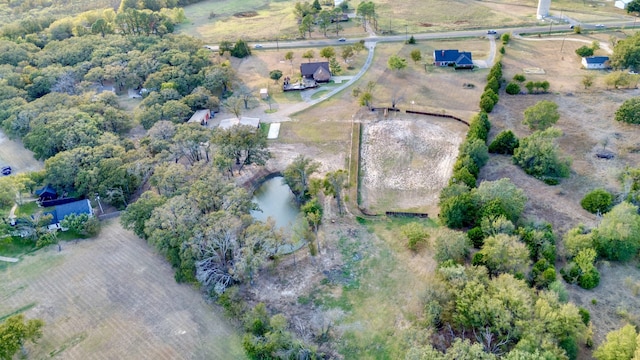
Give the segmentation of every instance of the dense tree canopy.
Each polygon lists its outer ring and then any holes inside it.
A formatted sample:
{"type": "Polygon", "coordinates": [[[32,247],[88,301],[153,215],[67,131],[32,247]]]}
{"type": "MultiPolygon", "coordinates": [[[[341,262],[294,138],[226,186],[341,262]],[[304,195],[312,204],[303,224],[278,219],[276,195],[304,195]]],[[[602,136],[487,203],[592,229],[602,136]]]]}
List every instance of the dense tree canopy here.
{"type": "Polygon", "coordinates": [[[620,40],[616,42],[611,60],[611,64],[614,68],[621,69],[625,69],[629,68],[636,71],[640,69],[640,34],[633,34],[635,35],[620,40]]]}

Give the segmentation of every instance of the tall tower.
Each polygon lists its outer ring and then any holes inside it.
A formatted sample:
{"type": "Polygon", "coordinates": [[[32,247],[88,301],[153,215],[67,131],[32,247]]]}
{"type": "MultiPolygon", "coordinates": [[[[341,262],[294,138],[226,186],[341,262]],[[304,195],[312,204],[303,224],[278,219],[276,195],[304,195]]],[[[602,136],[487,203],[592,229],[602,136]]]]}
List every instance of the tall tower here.
{"type": "Polygon", "coordinates": [[[551,0],[539,0],[538,6],[537,9],[537,19],[542,19],[550,15],[549,14],[551,0]]]}

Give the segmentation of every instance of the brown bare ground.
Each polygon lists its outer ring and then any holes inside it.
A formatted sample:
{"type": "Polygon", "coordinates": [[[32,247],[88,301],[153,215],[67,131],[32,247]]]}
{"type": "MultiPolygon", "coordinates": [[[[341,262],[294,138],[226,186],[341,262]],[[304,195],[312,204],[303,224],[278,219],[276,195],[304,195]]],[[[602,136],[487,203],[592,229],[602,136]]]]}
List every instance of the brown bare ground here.
{"type": "Polygon", "coordinates": [[[7,165],[12,167],[14,173],[17,173],[42,170],[44,166],[43,162],[35,159],[32,152],[24,148],[24,147],[20,141],[10,140],[4,133],[0,131],[0,165],[3,166],[7,165]]]}
{"type": "Polygon", "coordinates": [[[7,314],[27,305],[36,304],[24,314],[29,318],[40,318],[45,321],[44,336],[38,344],[29,346],[30,358],[43,358],[51,356],[66,359],[239,359],[244,357],[236,330],[223,318],[220,308],[207,304],[200,293],[188,285],[177,284],[173,278],[173,271],[165,259],[154,253],[146,243],[121,227],[117,220],[108,221],[97,238],[73,243],[63,243],[61,253],[54,246],[25,257],[16,265],[8,267],[0,278],[0,314],[7,314]]]}
{"type": "MultiPolygon", "coordinates": [[[[524,189],[529,199],[525,209],[525,217],[532,221],[543,220],[552,223],[559,239],[559,255],[563,256],[561,235],[581,222],[592,228],[597,225],[597,218],[581,208],[580,201],[586,193],[600,186],[614,192],[621,191],[618,174],[627,166],[640,167],[640,156],[638,152],[640,129],[636,126],[621,124],[614,120],[615,111],[627,99],[640,95],[638,89],[608,90],[603,80],[607,72],[582,70],[579,57],[573,51],[583,43],[566,41],[537,41],[515,40],[508,45],[503,62],[504,77],[508,80],[527,67],[538,67],[546,70],[544,75],[526,75],[528,81],[550,81],[552,93],[541,95],[522,95],[512,96],[502,93],[498,104],[490,116],[493,126],[490,135],[490,140],[502,130],[511,129],[519,137],[528,136],[532,132],[522,122],[524,109],[542,100],[551,100],[559,105],[560,119],[556,125],[564,134],[558,141],[559,149],[573,160],[571,176],[556,186],[549,186],[527,175],[519,168],[513,165],[510,157],[493,156],[480,173],[480,180],[495,180],[507,176],[519,187],[524,189]],[[599,159],[594,154],[604,146],[615,154],[615,158],[610,160],[599,159]],[[587,74],[595,74],[595,85],[586,91],[580,81],[587,74]]],[[[597,344],[603,340],[607,332],[620,327],[628,320],[638,324],[640,314],[637,310],[640,305],[637,295],[625,282],[628,277],[636,282],[640,274],[631,266],[613,263],[598,264],[602,275],[600,286],[592,290],[583,290],[576,286],[569,286],[571,300],[591,311],[591,318],[594,325],[594,338],[597,344]],[[597,305],[592,304],[590,299],[596,299],[597,305]]],[[[609,34],[575,36],[590,41],[595,39],[606,42],[609,34]]],[[[559,268],[565,263],[561,259],[559,268]]],[[[615,33],[617,37],[625,34],[615,33]]]]}

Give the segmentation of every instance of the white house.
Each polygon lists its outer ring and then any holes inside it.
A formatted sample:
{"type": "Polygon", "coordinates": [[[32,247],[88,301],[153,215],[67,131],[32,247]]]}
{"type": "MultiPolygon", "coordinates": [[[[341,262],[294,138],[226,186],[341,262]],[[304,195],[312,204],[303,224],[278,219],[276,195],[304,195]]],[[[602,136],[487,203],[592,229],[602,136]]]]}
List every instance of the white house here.
{"type": "Polygon", "coordinates": [[[583,57],[582,60],[582,66],[586,69],[607,69],[609,66],[609,57],[605,56],[591,56],[589,57],[583,57]]]}
{"type": "Polygon", "coordinates": [[[627,5],[633,0],[616,0],[614,4],[615,7],[622,9],[626,9],[627,5]]]}

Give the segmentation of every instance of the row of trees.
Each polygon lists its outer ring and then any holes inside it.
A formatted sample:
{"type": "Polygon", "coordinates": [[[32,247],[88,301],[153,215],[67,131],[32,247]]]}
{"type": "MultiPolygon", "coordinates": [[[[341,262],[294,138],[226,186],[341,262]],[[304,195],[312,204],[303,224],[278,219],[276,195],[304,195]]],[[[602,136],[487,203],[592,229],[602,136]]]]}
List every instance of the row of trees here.
{"type": "Polygon", "coordinates": [[[310,38],[316,26],[318,27],[325,37],[327,37],[327,32],[330,31],[335,32],[337,37],[343,29],[341,23],[343,14],[349,5],[344,1],[339,7],[335,7],[331,10],[323,9],[318,0],[314,0],[312,4],[308,2],[303,3],[297,2],[294,7],[294,14],[299,22],[299,33],[303,38],[308,34],[310,38]]]}

